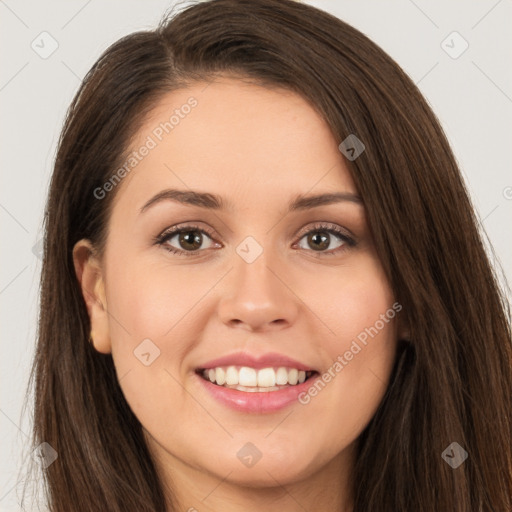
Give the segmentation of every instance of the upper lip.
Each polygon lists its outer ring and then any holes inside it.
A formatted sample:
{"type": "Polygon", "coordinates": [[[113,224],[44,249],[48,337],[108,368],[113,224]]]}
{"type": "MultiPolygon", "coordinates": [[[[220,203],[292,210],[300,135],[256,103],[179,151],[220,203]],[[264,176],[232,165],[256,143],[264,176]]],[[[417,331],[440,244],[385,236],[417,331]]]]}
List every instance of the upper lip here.
{"type": "Polygon", "coordinates": [[[305,371],[316,371],[307,365],[282,354],[276,353],[268,353],[258,356],[254,356],[249,353],[238,352],[208,361],[202,364],[198,369],[207,369],[224,366],[244,366],[259,369],[271,367],[287,367],[305,371]]]}

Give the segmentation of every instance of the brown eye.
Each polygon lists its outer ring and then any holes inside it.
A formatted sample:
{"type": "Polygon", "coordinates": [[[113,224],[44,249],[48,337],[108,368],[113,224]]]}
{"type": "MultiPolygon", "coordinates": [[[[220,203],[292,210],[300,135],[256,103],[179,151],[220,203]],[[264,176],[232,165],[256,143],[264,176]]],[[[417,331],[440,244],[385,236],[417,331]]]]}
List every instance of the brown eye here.
{"type": "Polygon", "coordinates": [[[163,233],[158,237],[156,238],[155,242],[162,246],[167,250],[176,254],[191,255],[204,249],[207,249],[213,246],[212,236],[203,229],[195,226],[185,226],[181,227],[175,227],[163,233]],[[206,246],[205,242],[209,242],[206,246]]]}
{"type": "Polygon", "coordinates": [[[304,245],[299,242],[299,247],[308,250],[312,250],[316,252],[325,253],[329,255],[335,254],[347,248],[347,246],[354,246],[355,242],[351,238],[346,235],[337,227],[333,225],[328,227],[320,226],[314,228],[303,235],[300,240],[306,239],[306,243],[304,245]]]}
{"type": "Polygon", "coordinates": [[[181,248],[188,250],[198,250],[201,245],[203,237],[202,233],[198,231],[185,231],[178,234],[178,242],[181,248]]]}
{"type": "Polygon", "coordinates": [[[312,247],[314,251],[324,250],[328,248],[330,241],[330,235],[325,232],[314,232],[307,235],[307,241],[310,247],[312,247]]]}

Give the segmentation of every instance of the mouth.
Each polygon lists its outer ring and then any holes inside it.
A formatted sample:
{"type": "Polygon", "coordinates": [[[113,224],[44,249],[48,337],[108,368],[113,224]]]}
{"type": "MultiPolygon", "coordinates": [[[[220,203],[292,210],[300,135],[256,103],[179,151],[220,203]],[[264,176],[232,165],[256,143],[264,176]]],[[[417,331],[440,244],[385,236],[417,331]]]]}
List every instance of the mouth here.
{"type": "Polygon", "coordinates": [[[277,367],[255,368],[247,366],[231,366],[220,366],[208,368],[199,368],[194,372],[204,380],[221,388],[225,388],[250,393],[259,392],[257,393],[274,392],[279,391],[283,389],[292,388],[316,377],[319,373],[313,370],[302,370],[297,368],[282,366],[277,367]]]}

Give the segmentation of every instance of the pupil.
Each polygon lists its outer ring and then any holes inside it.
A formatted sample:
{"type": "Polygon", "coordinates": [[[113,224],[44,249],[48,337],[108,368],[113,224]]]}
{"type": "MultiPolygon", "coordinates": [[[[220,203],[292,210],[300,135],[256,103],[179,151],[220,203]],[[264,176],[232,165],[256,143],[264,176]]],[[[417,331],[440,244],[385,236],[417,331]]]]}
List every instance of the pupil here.
{"type": "Polygon", "coordinates": [[[314,250],[320,250],[325,249],[329,246],[328,235],[324,233],[320,234],[317,233],[309,236],[309,241],[314,243],[312,245],[314,250]]]}
{"type": "Polygon", "coordinates": [[[180,235],[180,244],[185,245],[185,249],[187,244],[194,245],[194,241],[197,246],[187,247],[192,250],[196,250],[201,245],[202,235],[197,231],[188,231],[190,232],[185,232],[180,235]]]}

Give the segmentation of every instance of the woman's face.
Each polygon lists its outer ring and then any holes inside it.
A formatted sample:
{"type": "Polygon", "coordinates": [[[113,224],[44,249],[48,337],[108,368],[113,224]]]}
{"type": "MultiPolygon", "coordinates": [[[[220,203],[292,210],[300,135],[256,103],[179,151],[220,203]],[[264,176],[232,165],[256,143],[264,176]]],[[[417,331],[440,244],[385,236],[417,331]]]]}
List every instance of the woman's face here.
{"type": "Polygon", "coordinates": [[[130,147],[140,155],[118,185],[106,185],[97,196],[116,193],[105,254],[95,275],[93,258],[84,263],[83,284],[91,318],[94,343],[99,351],[112,353],[120,384],[129,405],[142,424],[152,453],[169,475],[186,475],[196,483],[211,478],[212,488],[221,481],[259,487],[291,484],[320,475],[336,477],[353,463],[355,441],[373,416],[389,383],[397,339],[396,303],[374,248],[363,205],[329,127],[305,100],[288,90],[272,90],[225,77],[207,86],[205,82],[167,94],[152,112],[130,147]],[[238,381],[244,388],[234,389],[207,381],[203,374],[221,383],[238,381]],[[164,236],[171,228],[182,231],[164,236]]]}

